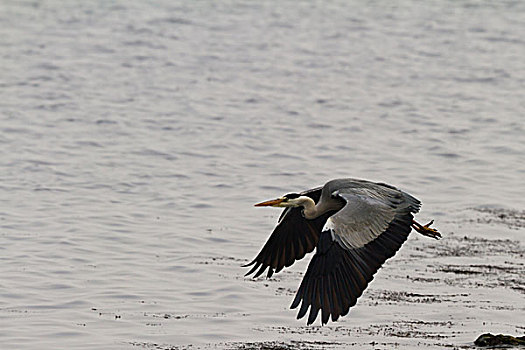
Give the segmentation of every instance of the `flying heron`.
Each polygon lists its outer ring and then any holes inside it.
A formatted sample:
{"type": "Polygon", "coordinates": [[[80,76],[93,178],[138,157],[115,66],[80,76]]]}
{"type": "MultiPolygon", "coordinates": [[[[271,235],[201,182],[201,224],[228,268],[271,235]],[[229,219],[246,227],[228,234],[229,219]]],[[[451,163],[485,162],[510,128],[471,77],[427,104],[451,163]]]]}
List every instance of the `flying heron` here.
{"type": "Polygon", "coordinates": [[[307,325],[314,323],[321,309],[321,323],[326,324],[331,316],[332,322],[347,314],[384,262],[395,254],[406,240],[412,228],[423,235],[437,239],[442,237],[436,229],[430,227],[433,221],[425,225],[420,224],[413,219],[413,213],[418,213],[421,203],[416,198],[390,185],[362,180],[348,178],[332,180],[322,186],[299,193],[291,193],[279,198],[256,204],[257,207],[268,206],[286,208],[280,216],[276,227],[255,259],[243,267],[254,265],[246,276],[254,273],[253,278],[260,276],[266,269],[268,278],[302,258],[316,247],[316,252],[309,265],[290,308],[294,309],[301,305],[296,319],[303,318],[310,308],[307,325]]]}

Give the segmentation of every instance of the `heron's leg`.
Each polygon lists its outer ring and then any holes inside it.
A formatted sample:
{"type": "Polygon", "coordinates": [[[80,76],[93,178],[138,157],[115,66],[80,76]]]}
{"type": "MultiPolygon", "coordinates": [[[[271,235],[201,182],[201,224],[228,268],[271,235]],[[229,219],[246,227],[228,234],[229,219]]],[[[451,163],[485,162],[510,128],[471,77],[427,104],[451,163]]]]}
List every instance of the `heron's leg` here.
{"type": "Polygon", "coordinates": [[[425,236],[427,236],[435,239],[439,239],[442,237],[440,233],[435,229],[430,227],[430,225],[432,225],[434,221],[433,220],[423,226],[414,220],[412,220],[412,228],[416,230],[419,233],[425,236]]]}

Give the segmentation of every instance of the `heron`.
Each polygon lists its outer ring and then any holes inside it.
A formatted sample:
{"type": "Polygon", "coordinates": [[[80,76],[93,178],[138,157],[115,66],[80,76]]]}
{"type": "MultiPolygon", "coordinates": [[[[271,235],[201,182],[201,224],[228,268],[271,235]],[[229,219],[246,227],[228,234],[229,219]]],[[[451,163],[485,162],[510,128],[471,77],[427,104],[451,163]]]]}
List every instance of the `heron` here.
{"type": "Polygon", "coordinates": [[[285,207],[279,218],[277,225],[256,257],[243,267],[252,266],[245,276],[253,274],[253,278],[257,278],[266,271],[269,278],[316,249],[291,305],[291,309],[299,308],[297,319],[303,318],[309,309],[307,325],[313,324],[321,310],[321,325],[327,324],[330,318],[334,322],[349,312],[372,280],[374,275],[388,258],[393,257],[407,239],[412,229],[423,235],[440,240],[441,234],[431,226],[434,220],[425,225],[416,222],[413,215],[419,211],[422,202],[409,194],[391,185],[350,178],[330,180],[325,185],[298,193],[290,193],[278,198],[255,204],[256,207],[285,207]]]}

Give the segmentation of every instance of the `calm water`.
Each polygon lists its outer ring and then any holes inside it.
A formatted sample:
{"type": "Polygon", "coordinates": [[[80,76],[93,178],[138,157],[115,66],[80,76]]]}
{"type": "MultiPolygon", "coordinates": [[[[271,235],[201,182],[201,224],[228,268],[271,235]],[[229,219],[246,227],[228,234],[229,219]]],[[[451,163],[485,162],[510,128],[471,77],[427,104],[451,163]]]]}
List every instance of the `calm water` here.
{"type": "MultiPolygon", "coordinates": [[[[279,210],[252,208],[254,202],[317,186],[332,178],[348,176],[390,182],[424,201],[420,221],[433,218],[444,234],[492,239],[511,239],[513,247],[525,245],[524,226],[486,225],[482,208],[521,212],[525,207],[525,39],[525,3],[518,1],[435,1],[422,6],[419,1],[402,1],[393,6],[383,2],[333,1],[328,2],[156,1],[26,1],[0,1],[0,344],[7,349],[93,349],[164,348],[188,345],[223,347],[233,342],[302,339],[351,342],[357,337],[335,337],[341,325],[352,332],[390,319],[450,321],[457,333],[446,339],[449,344],[467,344],[483,325],[473,321],[466,302],[457,307],[430,304],[427,308],[392,303],[374,310],[374,290],[423,290],[383,271],[344,321],[304,334],[305,327],[288,308],[307,262],[301,262],[270,281],[245,280],[240,265],[255,255],[276,222],[279,210]]],[[[483,311],[483,321],[492,320],[486,330],[523,334],[523,313],[504,306],[525,304],[524,292],[517,288],[489,289],[482,297],[464,287],[462,293],[488,301],[499,300],[502,307],[483,311]]],[[[433,241],[414,237],[390,264],[400,267],[418,247],[453,246],[461,241],[433,241]]],[[[360,338],[364,345],[387,336],[379,331],[360,338]]],[[[517,253],[514,263],[523,268],[525,258],[517,253]]],[[[417,346],[401,338],[399,348],[417,346]]],[[[454,258],[457,265],[464,264],[461,255],[454,258]]],[[[506,260],[504,248],[497,259],[506,260]]]]}

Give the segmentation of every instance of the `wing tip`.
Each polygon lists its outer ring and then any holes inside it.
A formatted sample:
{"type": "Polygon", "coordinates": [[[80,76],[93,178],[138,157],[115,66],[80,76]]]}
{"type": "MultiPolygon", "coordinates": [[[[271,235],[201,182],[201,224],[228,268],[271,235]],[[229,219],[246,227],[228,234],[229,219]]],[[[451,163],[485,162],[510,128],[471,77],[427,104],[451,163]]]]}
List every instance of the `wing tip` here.
{"type": "Polygon", "coordinates": [[[250,262],[246,264],[241,265],[241,267],[248,267],[256,263],[256,260],[255,259],[250,262]]]}
{"type": "MultiPolygon", "coordinates": [[[[261,265],[262,264],[258,262],[253,266],[252,266],[250,270],[244,275],[245,277],[250,275],[254,273],[261,265]]],[[[251,262],[250,264],[246,266],[249,266],[253,264],[251,262]]],[[[255,278],[258,276],[256,275],[252,277],[255,278]]]]}
{"type": "Polygon", "coordinates": [[[302,298],[298,295],[300,294],[296,294],[296,295],[291,305],[290,304],[290,309],[296,309],[299,305],[302,298]]]}

